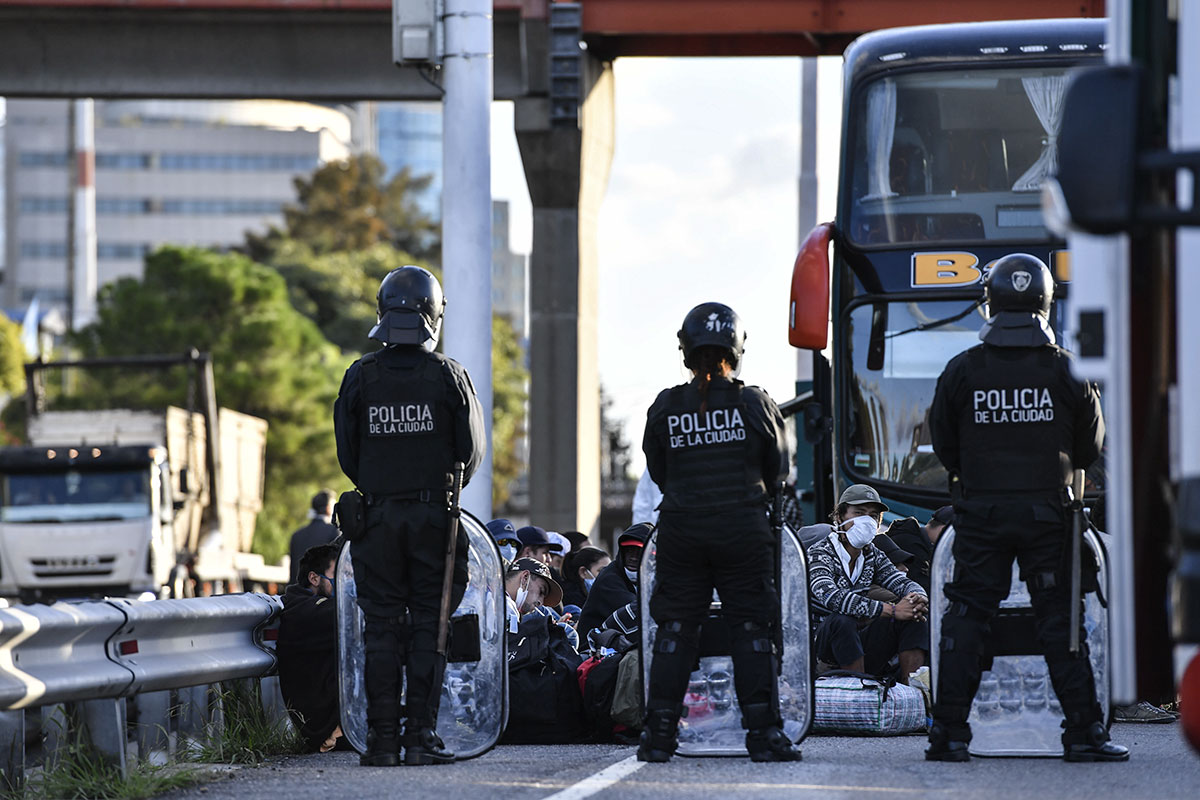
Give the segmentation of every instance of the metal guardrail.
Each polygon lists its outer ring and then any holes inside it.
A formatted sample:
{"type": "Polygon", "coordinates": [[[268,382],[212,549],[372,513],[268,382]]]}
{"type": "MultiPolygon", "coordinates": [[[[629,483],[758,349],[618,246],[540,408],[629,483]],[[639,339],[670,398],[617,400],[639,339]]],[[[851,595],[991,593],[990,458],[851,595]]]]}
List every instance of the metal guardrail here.
{"type": "Polygon", "coordinates": [[[269,677],[275,670],[274,640],[283,606],[280,597],[262,594],[243,594],[191,599],[142,601],[118,599],[0,609],[0,771],[11,786],[23,779],[25,710],[50,707],[43,717],[62,718],[61,704],[79,704],[94,744],[123,771],[125,767],[125,699],[137,696],[139,708],[166,704],[141,702],[162,697],[165,691],[180,690],[237,679],[269,677]]]}

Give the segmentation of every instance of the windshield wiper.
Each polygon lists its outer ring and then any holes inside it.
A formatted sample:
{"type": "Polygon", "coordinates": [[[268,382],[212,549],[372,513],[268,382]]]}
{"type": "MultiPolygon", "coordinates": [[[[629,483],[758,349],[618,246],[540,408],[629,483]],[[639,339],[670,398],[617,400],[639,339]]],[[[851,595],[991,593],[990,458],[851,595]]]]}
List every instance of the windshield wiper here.
{"type": "Polygon", "coordinates": [[[904,330],[886,334],[884,338],[889,339],[915,332],[928,330],[943,326],[961,320],[983,305],[985,299],[981,297],[961,312],[949,317],[920,324],[914,327],[904,330]]]}

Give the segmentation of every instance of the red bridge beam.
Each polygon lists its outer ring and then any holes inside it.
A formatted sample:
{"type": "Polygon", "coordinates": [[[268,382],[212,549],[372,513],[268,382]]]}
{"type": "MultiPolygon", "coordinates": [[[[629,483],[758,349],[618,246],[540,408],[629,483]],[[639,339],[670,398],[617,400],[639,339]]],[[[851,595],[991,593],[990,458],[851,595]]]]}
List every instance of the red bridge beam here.
{"type": "MultiPolygon", "coordinates": [[[[0,6],[21,6],[45,8],[103,8],[205,10],[301,11],[386,11],[390,13],[393,0],[0,0],[0,6]]],[[[494,9],[498,11],[526,11],[526,16],[544,17],[546,5],[551,0],[494,0],[494,9]]]]}
{"type": "Polygon", "coordinates": [[[584,38],[592,51],[605,58],[624,56],[689,56],[838,55],[853,38],[872,30],[910,25],[993,20],[1068,17],[1101,17],[1106,13],[1104,0],[883,0],[661,0],[582,0],[584,38]]]}

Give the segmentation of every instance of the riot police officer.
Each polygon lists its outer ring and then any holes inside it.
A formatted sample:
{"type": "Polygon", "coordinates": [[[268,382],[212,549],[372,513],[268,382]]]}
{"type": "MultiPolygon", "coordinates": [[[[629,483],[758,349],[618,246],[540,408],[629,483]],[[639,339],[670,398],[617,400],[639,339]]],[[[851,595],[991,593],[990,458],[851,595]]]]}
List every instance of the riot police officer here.
{"type": "MultiPolygon", "coordinates": [[[[378,322],[368,335],[385,346],[356,360],[345,373],[334,408],[337,455],[342,469],[364,496],[366,507],[361,535],[351,545],[358,602],[365,616],[364,642],[368,732],[367,749],[359,763],[368,766],[397,766],[402,744],[405,764],[445,763],[454,760],[435,731],[445,660],[436,650],[449,517],[447,489],[455,461],[465,463],[464,479],[469,479],[483,459],[486,443],[482,411],[470,378],[459,363],[434,351],[439,337],[445,302],[438,280],[422,267],[402,266],[384,276],[377,294],[378,322]],[[407,673],[407,709],[399,705],[407,673]],[[399,726],[403,711],[406,717],[402,741],[399,726]]],[[[461,601],[467,582],[467,539],[460,527],[458,534],[451,609],[461,601]]]]}
{"type": "Polygon", "coordinates": [[[641,761],[667,761],[677,747],[676,734],[687,684],[698,655],[700,629],[716,587],[731,634],[736,691],[743,714],[747,748],[754,761],[799,761],[800,753],[782,730],[776,690],[776,664],[770,629],[777,621],[777,600],[772,553],[775,544],[768,514],[769,502],[788,472],[784,422],[778,407],[764,391],[733,378],[743,352],[745,334],[735,311],[720,303],[703,303],[687,313],[678,336],[685,364],[695,376],[690,382],[662,391],[649,410],[643,445],[649,473],[663,493],[658,524],[656,582],[649,609],[658,627],[650,671],[646,720],[637,755],[641,761]]]}
{"type": "Polygon", "coordinates": [[[926,759],[941,761],[967,761],[971,734],[967,719],[981,676],[980,656],[992,616],[1009,591],[1014,556],[1029,589],[1040,647],[1044,653],[1053,686],[1065,714],[1064,757],[1069,761],[1116,761],[1128,759],[1128,749],[1112,744],[1103,721],[1085,642],[1075,653],[1070,650],[1070,604],[1083,601],[1070,595],[1069,540],[1070,521],[1065,500],[1073,470],[1085,468],[1099,457],[1105,433],[1097,389],[1073,377],[1067,352],[1057,346],[1049,318],[1054,289],[1052,275],[1044,262],[1027,254],[1012,254],[995,261],[984,282],[989,319],[979,333],[982,343],[953,358],[940,376],[931,410],[932,443],[936,454],[952,476],[955,514],[955,577],[944,589],[949,605],[942,622],[937,697],[926,759]]]}

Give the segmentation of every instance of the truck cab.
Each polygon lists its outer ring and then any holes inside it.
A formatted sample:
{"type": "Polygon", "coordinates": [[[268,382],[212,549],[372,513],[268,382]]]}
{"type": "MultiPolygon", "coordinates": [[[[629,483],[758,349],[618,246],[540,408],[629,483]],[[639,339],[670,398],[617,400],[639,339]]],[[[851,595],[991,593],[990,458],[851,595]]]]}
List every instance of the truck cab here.
{"type": "Polygon", "coordinates": [[[18,598],[23,602],[69,597],[138,594],[149,591],[157,594],[175,563],[173,522],[175,511],[166,452],[161,445],[150,443],[141,445],[47,446],[10,447],[0,451],[0,595],[18,598]]]}

